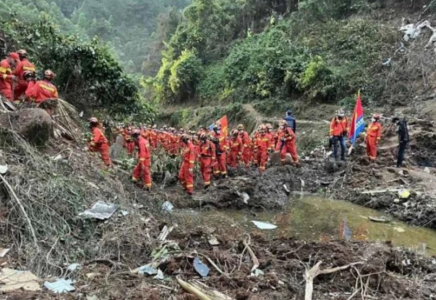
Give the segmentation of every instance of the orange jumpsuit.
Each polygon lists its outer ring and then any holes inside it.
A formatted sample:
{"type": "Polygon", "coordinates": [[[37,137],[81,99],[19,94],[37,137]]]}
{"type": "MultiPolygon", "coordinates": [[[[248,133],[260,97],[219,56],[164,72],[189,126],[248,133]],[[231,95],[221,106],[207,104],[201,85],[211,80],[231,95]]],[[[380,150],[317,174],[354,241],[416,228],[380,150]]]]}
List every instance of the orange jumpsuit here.
{"type": "Polygon", "coordinates": [[[287,152],[291,154],[292,159],[296,164],[299,161],[298,156],[296,144],[296,136],[292,129],[290,127],[286,127],[279,133],[278,137],[278,141],[276,147],[276,152],[280,152],[280,156],[282,164],[285,162],[287,152]]]}
{"type": "Polygon", "coordinates": [[[10,101],[13,101],[12,90],[12,67],[6,58],[0,62],[0,94],[4,97],[10,101]]]}
{"type": "Polygon", "coordinates": [[[152,181],[150,169],[151,161],[151,157],[149,149],[149,144],[146,138],[142,136],[139,136],[137,144],[138,148],[138,162],[136,166],[133,171],[132,180],[136,182],[143,174],[143,183],[147,188],[151,188],[152,184],[152,181]]]}
{"type": "Polygon", "coordinates": [[[34,64],[30,62],[27,58],[23,58],[17,65],[13,73],[18,78],[18,82],[16,88],[15,86],[14,94],[14,98],[17,99],[26,92],[28,86],[28,82],[24,79],[23,74],[24,76],[24,72],[34,72],[36,71],[35,66],[34,64]]]}
{"type": "Polygon", "coordinates": [[[193,172],[195,160],[195,148],[191,141],[188,141],[182,155],[182,164],[179,173],[179,179],[182,185],[190,195],[193,193],[194,185],[194,176],[193,172]]]}
{"type": "Polygon", "coordinates": [[[242,144],[242,160],[247,168],[249,167],[251,158],[251,141],[249,136],[247,132],[245,131],[244,131],[239,134],[242,144]]]}
{"type": "Polygon", "coordinates": [[[135,148],[135,143],[131,136],[132,129],[127,129],[125,132],[125,137],[124,135],[127,150],[127,154],[130,156],[132,156],[134,152],[135,148]]]}
{"type": "Polygon", "coordinates": [[[102,159],[106,166],[111,166],[111,160],[109,156],[109,144],[107,139],[100,128],[96,127],[94,127],[90,130],[92,130],[92,135],[93,135],[92,139],[90,143],[89,150],[92,152],[100,152],[101,156],[102,159]]]}
{"type": "Polygon", "coordinates": [[[268,160],[268,151],[270,148],[271,142],[271,138],[266,134],[259,134],[255,141],[255,147],[257,155],[256,160],[257,163],[261,172],[264,172],[266,168],[266,164],[268,160]]]}
{"type": "Polygon", "coordinates": [[[256,142],[260,135],[257,131],[252,138],[251,148],[252,156],[252,162],[257,165],[258,163],[258,159],[257,161],[258,155],[258,154],[256,146],[256,142]]]}
{"type": "Polygon", "coordinates": [[[229,141],[230,147],[230,151],[228,157],[228,165],[234,168],[238,166],[239,161],[238,157],[241,157],[243,148],[242,141],[239,136],[235,136],[237,137],[232,137],[229,141]]]}
{"type": "Polygon", "coordinates": [[[215,164],[214,165],[214,175],[216,176],[220,175],[220,174],[225,176],[227,175],[226,160],[226,151],[229,149],[228,146],[226,138],[221,132],[219,135],[216,135],[216,140],[217,138],[218,142],[216,145],[216,155],[217,159],[215,164]]]}
{"type": "Polygon", "coordinates": [[[368,156],[370,160],[375,161],[377,156],[377,146],[381,138],[382,132],[382,127],[380,123],[378,122],[372,122],[368,127],[366,135],[366,140],[367,156],[368,156]]]}
{"type": "Polygon", "coordinates": [[[345,117],[343,120],[339,120],[338,117],[336,117],[332,119],[330,126],[330,136],[337,137],[343,136],[343,134],[347,132],[347,121],[345,117]]]}
{"type": "Polygon", "coordinates": [[[58,93],[57,89],[50,81],[46,80],[39,80],[41,81],[37,81],[30,90],[29,87],[26,91],[26,98],[28,98],[33,99],[35,103],[39,104],[43,102],[48,99],[57,99],[58,97],[58,93]]]}
{"type": "Polygon", "coordinates": [[[200,171],[202,175],[204,181],[204,185],[207,186],[211,184],[212,163],[215,162],[216,158],[216,151],[215,144],[208,140],[206,140],[200,144],[200,154],[199,152],[200,160],[200,171]]]}
{"type": "Polygon", "coordinates": [[[150,145],[152,149],[156,149],[158,144],[158,136],[155,130],[153,129],[152,128],[149,132],[150,145]]]}
{"type": "Polygon", "coordinates": [[[175,134],[171,134],[170,137],[169,150],[169,154],[174,155],[180,154],[179,153],[180,148],[182,148],[182,143],[180,140],[179,136],[175,134]]]}

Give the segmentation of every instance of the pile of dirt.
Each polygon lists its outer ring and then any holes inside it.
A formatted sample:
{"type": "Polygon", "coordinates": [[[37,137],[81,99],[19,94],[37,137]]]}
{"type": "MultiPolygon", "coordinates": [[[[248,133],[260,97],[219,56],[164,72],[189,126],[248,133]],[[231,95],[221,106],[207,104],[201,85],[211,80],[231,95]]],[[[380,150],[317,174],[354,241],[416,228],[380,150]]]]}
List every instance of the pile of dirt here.
{"type": "Polygon", "coordinates": [[[44,146],[51,136],[53,129],[53,121],[49,114],[45,110],[39,109],[22,109],[22,110],[0,114],[0,127],[12,130],[25,138],[30,144],[38,146],[44,146]]]}

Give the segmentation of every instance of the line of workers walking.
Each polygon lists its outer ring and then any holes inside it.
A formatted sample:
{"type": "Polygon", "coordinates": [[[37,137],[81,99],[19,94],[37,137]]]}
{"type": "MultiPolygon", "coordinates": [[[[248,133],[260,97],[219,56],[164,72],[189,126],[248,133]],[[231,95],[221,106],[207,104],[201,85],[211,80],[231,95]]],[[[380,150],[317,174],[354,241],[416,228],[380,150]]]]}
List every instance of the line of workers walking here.
{"type": "MultiPolygon", "coordinates": [[[[145,189],[150,190],[152,186],[151,167],[151,153],[162,148],[169,155],[181,155],[182,161],[178,176],[180,182],[188,194],[192,194],[194,190],[194,166],[198,163],[205,189],[209,188],[212,178],[227,178],[227,167],[235,168],[240,165],[247,168],[254,167],[258,168],[260,172],[264,172],[272,152],[280,156],[281,163],[285,165],[287,153],[291,156],[293,165],[299,166],[299,158],[297,150],[296,137],[297,123],[290,110],[279,123],[276,131],[271,124],[262,124],[250,135],[240,123],[227,137],[218,121],[212,128],[201,128],[197,131],[187,131],[164,126],[158,130],[156,126],[119,126],[113,130],[118,135],[122,135],[124,139],[124,146],[129,156],[133,156],[136,149],[138,161],[132,173],[132,181],[138,184],[140,179],[145,189]]],[[[345,141],[349,131],[348,121],[343,111],[339,111],[332,120],[330,126],[330,140],[334,148],[334,156],[338,160],[338,148],[341,147],[341,159],[345,160],[345,141]]],[[[110,167],[112,163],[109,154],[109,143],[97,118],[90,118],[92,137],[89,147],[89,151],[100,152],[105,165],[110,167]]],[[[382,128],[379,115],[374,115],[371,123],[368,127],[366,137],[367,153],[370,160],[375,161],[377,154],[377,145],[381,138],[382,128]]]]}

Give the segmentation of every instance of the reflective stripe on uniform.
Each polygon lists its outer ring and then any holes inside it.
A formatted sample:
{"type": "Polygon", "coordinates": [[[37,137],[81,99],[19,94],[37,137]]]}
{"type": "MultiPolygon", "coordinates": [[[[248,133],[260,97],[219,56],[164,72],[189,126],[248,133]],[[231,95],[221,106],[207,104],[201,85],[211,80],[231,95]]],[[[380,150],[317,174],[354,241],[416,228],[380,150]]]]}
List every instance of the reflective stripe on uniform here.
{"type": "Polygon", "coordinates": [[[45,90],[52,92],[55,92],[55,88],[44,84],[40,84],[41,85],[39,86],[45,90]]]}

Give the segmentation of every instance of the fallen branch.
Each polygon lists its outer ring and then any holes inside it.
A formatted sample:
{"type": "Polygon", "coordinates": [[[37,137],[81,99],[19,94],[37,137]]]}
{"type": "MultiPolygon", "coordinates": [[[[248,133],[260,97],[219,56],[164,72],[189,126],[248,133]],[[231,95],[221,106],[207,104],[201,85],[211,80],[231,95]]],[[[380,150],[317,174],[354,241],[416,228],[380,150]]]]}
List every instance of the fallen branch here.
{"type": "Polygon", "coordinates": [[[251,270],[251,272],[254,272],[260,265],[259,261],[254,252],[249,245],[251,245],[250,244],[249,240],[248,242],[244,239],[243,243],[248,252],[249,253],[254,265],[253,266],[251,270]]]}
{"type": "Polygon", "coordinates": [[[178,277],[176,279],[179,284],[181,285],[184,290],[196,296],[201,300],[233,300],[233,299],[217,291],[207,291],[200,287],[190,283],[184,281],[178,277]]]}
{"type": "Polygon", "coordinates": [[[361,264],[364,262],[358,262],[343,266],[339,267],[322,270],[320,268],[321,263],[322,265],[322,261],[319,261],[316,265],[309,270],[306,269],[305,278],[306,282],[305,295],[305,300],[312,300],[313,290],[313,281],[318,275],[323,274],[329,274],[344,270],[349,268],[355,265],[361,264]]]}
{"type": "Polygon", "coordinates": [[[20,208],[28,224],[30,232],[31,232],[33,239],[35,248],[36,248],[39,253],[39,249],[38,242],[35,232],[35,231],[30,220],[24,207],[11,186],[5,178],[0,174],[0,178],[3,182],[9,191],[13,199],[16,201],[20,208]]]}

